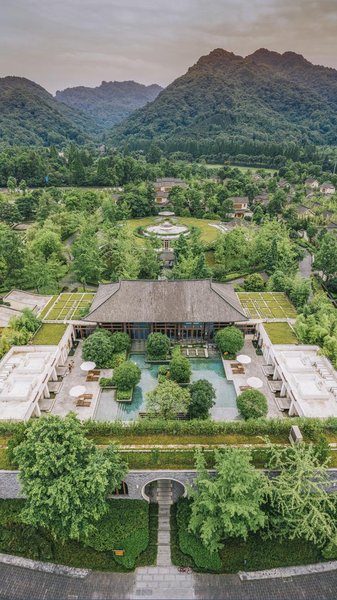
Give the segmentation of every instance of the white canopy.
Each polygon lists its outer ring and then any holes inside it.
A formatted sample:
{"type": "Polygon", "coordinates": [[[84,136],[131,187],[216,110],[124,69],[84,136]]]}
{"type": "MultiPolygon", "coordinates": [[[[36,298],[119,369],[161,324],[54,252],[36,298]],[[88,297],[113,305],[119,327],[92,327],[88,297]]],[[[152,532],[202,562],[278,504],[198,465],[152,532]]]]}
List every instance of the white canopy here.
{"type": "Polygon", "coordinates": [[[240,364],[250,364],[251,362],[251,358],[247,355],[241,354],[243,355],[238,355],[236,359],[240,364]]]}
{"type": "Polygon", "coordinates": [[[88,362],[84,362],[80,365],[80,369],[87,372],[95,368],[96,364],[95,362],[91,361],[86,361],[88,362]]]}
{"type": "Polygon", "coordinates": [[[77,386],[72,387],[69,392],[70,396],[76,398],[80,396],[86,392],[86,387],[81,385],[77,385],[77,386]]]}
{"type": "Polygon", "coordinates": [[[263,382],[260,378],[256,377],[251,377],[247,379],[247,384],[251,387],[257,389],[262,388],[263,386],[263,382]]]}

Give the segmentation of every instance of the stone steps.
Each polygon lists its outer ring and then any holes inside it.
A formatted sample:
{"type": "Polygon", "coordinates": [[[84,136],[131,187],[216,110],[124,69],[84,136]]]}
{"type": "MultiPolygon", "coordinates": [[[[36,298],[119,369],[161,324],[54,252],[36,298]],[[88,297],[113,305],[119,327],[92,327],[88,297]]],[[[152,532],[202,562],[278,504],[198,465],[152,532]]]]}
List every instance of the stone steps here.
{"type": "Polygon", "coordinates": [[[172,484],[170,480],[158,480],[157,485],[157,501],[159,506],[158,515],[158,529],[157,552],[157,566],[162,567],[171,567],[170,536],[170,510],[172,503],[172,484]]]}

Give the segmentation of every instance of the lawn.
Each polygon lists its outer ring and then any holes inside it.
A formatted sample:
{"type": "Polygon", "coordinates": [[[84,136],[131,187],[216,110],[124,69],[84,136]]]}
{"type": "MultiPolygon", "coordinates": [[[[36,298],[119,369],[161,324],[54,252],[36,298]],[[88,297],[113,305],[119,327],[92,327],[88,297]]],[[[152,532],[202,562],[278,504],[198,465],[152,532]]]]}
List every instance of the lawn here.
{"type": "Polygon", "coordinates": [[[288,540],[284,541],[274,540],[265,540],[258,534],[251,534],[246,541],[238,539],[231,539],[226,541],[223,549],[218,553],[210,554],[197,537],[188,532],[189,509],[187,500],[183,499],[171,507],[171,555],[173,564],[177,566],[188,566],[197,571],[232,573],[240,571],[249,571],[271,569],[283,566],[289,566],[309,564],[319,562],[324,560],[318,548],[312,543],[301,540],[288,540]]]}
{"type": "Polygon", "coordinates": [[[85,292],[81,293],[63,293],[57,296],[54,296],[43,310],[40,316],[41,317],[46,320],[58,320],[62,321],[67,320],[75,320],[81,318],[82,311],[88,307],[91,304],[94,297],[94,293],[85,292]]]}
{"type": "MultiPolygon", "coordinates": [[[[220,232],[214,225],[219,224],[219,221],[213,220],[199,219],[191,217],[177,217],[180,223],[189,227],[189,228],[194,227],[200,230],[201,236],[201,240],[205,242],[210,242],[216,239],[220,232]]],[[[150,225],[158,224],[158,217],[145,217],[147,218],[131,219],[125,222],[126,226],[130,232],[135,234],[138,227],[146,227],[150,225]]],[[[137,244],[142,246],[144,238],[136,234],[135,239],[137,244]]]]}
{"type": "Polygon", "coordinates": [[[37,345],[58,345],[67,327],[67,324],[51,323],[43,323],[42,325],[35,335],[32,340],[32,344],[37,345]]]}
{"type": "Polygon", "coordinates": [[[249,317],[254,319],[257,318],[296,318],[296,310],[287,297],[283,292],[238,292],[237,294],[242,306],[247,312],[249,317]]]}
{"type": "Polygon", "coordinates": [[[96,533],[89,536],[85,543],[70,541],[63,543],[53,540],[47,531],[22,524],[20,513],[24,505],[24,500],[0,500],[0,552],[22,556],[33,559],[55,562],[69,566],[99,570],[123,572],[133,570],[136,566],[155,565],[156,557],[157,506],[150,506],[147,502],[140,500],[127,500],[119,499],[109,501],[108,513],[98,522],[96,533]],[[115,557],[113,551],[120,548],[126,552],[123,557],[115,557]]]}
{"type": "Polygon", "coordinates": [[[270,322],[268,323],[264,323],[264,327],[273,345],[274,344],[298,344],[298,338],[293,330],[287,322],[270,322]]]}

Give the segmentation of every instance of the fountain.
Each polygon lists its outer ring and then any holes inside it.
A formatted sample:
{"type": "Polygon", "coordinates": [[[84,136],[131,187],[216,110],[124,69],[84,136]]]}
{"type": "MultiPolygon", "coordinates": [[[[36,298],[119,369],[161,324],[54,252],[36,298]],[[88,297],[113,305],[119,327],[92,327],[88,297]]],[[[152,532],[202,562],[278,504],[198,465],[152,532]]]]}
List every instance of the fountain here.
{"type": "Polygon", "coordinates": [[[178,222],[173,222],[169,219],[175,216],[173,212],[168,211],[164,211],[158,214],[162,219],[158,224],[154,225],[147,226],[144,230],[143,234],[146,236],[155,235],[163,242],[164,247],[168,247],[170,243],[164,243],[177,239],[181,234],[186,236],[190,233],[188,227],[178,222]]]}

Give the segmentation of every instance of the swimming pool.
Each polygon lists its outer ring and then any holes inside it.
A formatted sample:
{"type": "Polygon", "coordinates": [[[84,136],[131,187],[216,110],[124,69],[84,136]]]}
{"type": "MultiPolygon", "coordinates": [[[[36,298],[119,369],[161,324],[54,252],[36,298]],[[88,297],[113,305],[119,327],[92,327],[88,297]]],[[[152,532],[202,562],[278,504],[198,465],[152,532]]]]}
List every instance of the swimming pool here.
{"type": "MultiPolygon", "coordinates": [[[[117,403],[113,398],[113,390],[103,390],[98,403],[95,418],[97,420],[119,420],[128,421],[137,418],[138,414],[146,411],[146,393],[154,389],[158,383],[157,378],[159,365],[150,364],[145,362],[145,354],[131,354],[129,358],[139,366],[141,370],[141,379],[139,383],[135,388],[132,403],[117,403]]],[[[212,383],[216,393],[215,405],[211,410],[212,419],[217,420],[232,420],[238,418],[238,412],[236,402],[236,395],[234,385],[226,379],[221,359],[217,358],[199,359],[190,359],[192,370],[191,382],[195,381],[199,379],[206,379],[212,383]]]]}

